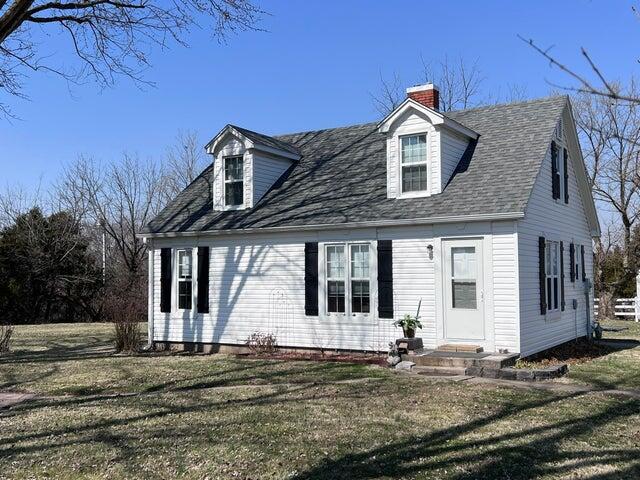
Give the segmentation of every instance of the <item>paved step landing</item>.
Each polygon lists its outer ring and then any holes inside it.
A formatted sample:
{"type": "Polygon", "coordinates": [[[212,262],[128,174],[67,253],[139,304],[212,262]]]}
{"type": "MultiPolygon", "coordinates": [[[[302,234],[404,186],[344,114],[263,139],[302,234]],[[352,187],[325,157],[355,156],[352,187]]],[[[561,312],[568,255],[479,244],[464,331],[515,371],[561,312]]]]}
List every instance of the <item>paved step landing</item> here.
{"type": "Polygon", "coordinates": [[[514,365],[519,356],[518,354],[505,354],[482,352],[478,353],[468,352],[452,352],[437,350],[424,350],[413,354],[403,355],[403,360],[407,360],[413,362],[418,366],[441,367],[480,367],[490,369],[498,369],[514,365]]]}

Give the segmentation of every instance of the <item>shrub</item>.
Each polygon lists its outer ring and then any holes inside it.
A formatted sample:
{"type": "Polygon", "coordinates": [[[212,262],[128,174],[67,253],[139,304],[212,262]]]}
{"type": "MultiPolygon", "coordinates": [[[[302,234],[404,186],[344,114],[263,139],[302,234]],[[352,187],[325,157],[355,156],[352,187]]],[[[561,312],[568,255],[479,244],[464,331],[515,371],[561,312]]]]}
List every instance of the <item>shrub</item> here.
{"type": "Polygon", "coordinates": [[[115,347],[118,352],[135,352],[139,349],[141,337],[141,333],[139,323],[135,321],[126,320],[114,321],[115,347]]]}
{"type": "Polygon", "coordinates": [[[0,353],[9,352],[9,344],[13,331],[13,325],[0,325],[0,353]]]}
{"type": "Polygon", "coordinates": [[[102,308],[104,320],[114,323],[115,347],[118,352],[135,352],[139,350],[141,339],[140,322],[144,322],[146,318],[146,298],[143,293],[146,289],[142,281],[141,277],[132,275],[110,278],[105,289],[102,308]]]}
{"type": "Polygon", "coordinates": [[[267,354],[275,352],[277,348],[277,340],[275,335],[267,333],[256,332],[251,334],[245,342],[246,346],[250,349],[252,353],[258,355],[263,354],[267,354]]]}

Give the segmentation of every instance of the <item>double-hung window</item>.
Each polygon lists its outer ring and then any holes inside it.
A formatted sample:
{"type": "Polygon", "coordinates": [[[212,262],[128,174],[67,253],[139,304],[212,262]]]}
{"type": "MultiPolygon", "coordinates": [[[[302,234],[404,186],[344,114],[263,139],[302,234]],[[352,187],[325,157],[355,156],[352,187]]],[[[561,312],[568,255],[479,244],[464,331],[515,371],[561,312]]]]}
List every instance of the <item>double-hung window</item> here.
{"type": "Polygon", "coordinates": [[[348,244],[327,245],[325,249],[326,277],[326,305],[327,313],[337,313],[368,314],[371,308],[370,293],[370,244],[354,243],[348,244]]]}
{"type": "Polygon", "coordinates": [[[370,309],[370,290],[369,245],[365,244],[352,244],[350,247],[350,268],[351,302],[351,313],[369,313],[370,309]]]}
{"type": "Polygon", "coordinates": [[[420,134],[400,137],[400,144],[401,181],[402,193],[421,192],[427,191],[427,139],[426,134],[420,134]]]}
{"type": "Polygon", "coordinates": [[[177,269],[178,309],[183,310],[189,310],[192,308],[193,286],[192,272],[193,268],[192,263],[192,249],[182,249],[177,251],[177,269]]]}
{"type": "Polygon", "coordinates": [[[244,200],[244,196],[243,161],[243,156],[224,157],[224,182],[225,206],[239,206],[243,204],[244,200]]]}
{"type": "Polygon", "coordinates": [[[326,247],[326,266],[327,288],[327,313],[345,313],[345,260],[344,255],[345,245],[330,245],[326,247]]]}
{"type": "Polygon", "coordinates": [[[546,292],[547,312],[559,310],[560,302],[560,242],[547,240],[545,247],[545,259],[546,281],[546,292]]]}
{"type": "Polygon", "coordinates": [[[575,264],[574,269],[574,277],[575,281],[579,281],[577,280],[581,278],[580,276],[581,256],[581,246],[576,244],[574,247],[574,260],[575,264]]]}

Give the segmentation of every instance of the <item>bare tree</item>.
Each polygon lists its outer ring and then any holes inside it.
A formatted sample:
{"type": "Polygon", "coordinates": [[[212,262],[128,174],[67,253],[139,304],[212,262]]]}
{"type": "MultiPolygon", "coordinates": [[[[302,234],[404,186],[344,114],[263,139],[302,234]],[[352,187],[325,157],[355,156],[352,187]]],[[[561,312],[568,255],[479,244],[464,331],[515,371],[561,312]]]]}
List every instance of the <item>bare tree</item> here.
{"type": "MultiPolygon", "coordinates": [[[[111,86],[120,75],[142,83],[142,72],[149,64],[148,54],[153,44],[164,48],[172,42],[185,45],[185,37],[191,27],[210,21],[213,35],[222,40],[227,34],[241,30],[257,29],[256,23],[263,12],[250,0],[177,0],[170,2],[149,0],[0,0],[0,88],[13,95],[22,96],[23,81],[27,71],[50,71],[72,82],[80,82],[87,79],[95,81],[101,86],[111,86]],[[36,27],[42,28],[49,27],[45,31],[65,36],[69,46],[79,62],[76,69],[53,63],[51,52],[42,52],[43,46],[36,44],[31,31],[36,27]]],[[[3,105],[4,113],[9,112],[8,105],[3,105]]]]}
{"type": "Polygon", "coordinates": [[[138,235],[141,230],[159,211],[162,206],[162,191],[165,174],[153,161],[144,161],[136,156],[124,154],[120,161],[108,163],[104,168],[94,159],[87,157],[80,157],[66,168],[57,189],[61,201],[68,211],[73,211],[80,215],[85,224],[96,225],[103,229],[117,254],[117,259],[122,262],[127,272],[133,277],[141,275],[146,264],[146,247],[138,235]]]}
{"type": "Polygon", "coordinates": [[[436,63],[428,62],[421,56],[423,82],[435,83],[440,88],[440,110],[447,111],[470,108],[479,104],[482,85],[484,78],[478,65],[478,59],[471,62],[466,61],[462,56],[453,61],[446,56],[443,60],[436,63]]]}
{"type": "MultiPolygon", "coordinates": [[[[576,96],[574,100],[575,114],[595,199],[607,210],[616,215],[622,228],[622,244],[624,252],[624,267],[632,266],[630,245],[633,227],[640,217],[640,105],[622,99],[603,96],[594,96],[587,91],[576,96]]],[[[628,88],[632,96],[640,93],[636,81],[632,79],[628,88]]],[[[615,91],[621,90],[620,84],[614,84],[611,88],[615,91]]]]}
{"type": "MultiPolygon", "coordinates": [[[[616,83],[606,78],[601,69],[585,47],[581,47],[580,52],[586,64],[588,73],[579,73],[576,69],[571,67],[559,60],[552,53],[553,46],[545,48],[536,43],[533,39],[527,39],[519,35],[519,38],[549,62],[550,67],[558,69],[574,82],[574,86],[560,86],[554,83],[554,87],[573,92],[608,98],[615,100],[634,103],[640,103],[640,96],[635,93],[623,91],[616,87],[616,83]],[[589,74],[594,78],[589,78],[589,74]]],[[[633,13],[636,17],[640,17],[639,11],[633,6],[631,8],[633,13]]]]}
{"type": "MultiPolygon", "coordinates": [[[[492,102],[481,99],[483,79],[477,60],[468,63],[462,56],[452,62],[447,56],[439,62],[428,62],[421,57],[422,70],[419,77],[419,83],[433,83],[438,86],[440,95],[440,111],[448,111],[466,108],[492,102]]],[[[385,116],[396,108],[405,99],[405,88],[398,74],[394,73],[393,77],[387,81],[381,74],[378,93],[371,93],[372,103],[381,116],[385,116]]]]}
{"type": "Polygon", "coordinates": [[[380,84],[378,93],[370,93],[371,98],[375,109],[377,110],[381,117],[384,117],[397,108],[404,99],[405,94],[403,86],[399,76],[395,71],[392,78],[388,80],[384,78],[382,72],[380,72],[380,84]]]}
{"type": "Polygon", "coordinates": [[[192,182],[193,182],[206,166],[208,160],[204,151],[203,146],[196,132],[192,131],[178,132],[175,144],[167,148],[166,157],[164,164],[164,168],[165,180],[163,184],[163,202],[166,203],[171,200],[192,182]]]}

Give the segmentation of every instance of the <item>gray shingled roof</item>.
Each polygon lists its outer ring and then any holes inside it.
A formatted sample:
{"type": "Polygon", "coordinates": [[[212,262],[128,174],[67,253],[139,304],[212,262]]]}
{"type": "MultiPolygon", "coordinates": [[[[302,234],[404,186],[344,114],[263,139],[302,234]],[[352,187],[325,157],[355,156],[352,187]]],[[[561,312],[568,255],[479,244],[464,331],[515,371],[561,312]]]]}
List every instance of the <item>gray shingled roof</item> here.
{"type": "Polygon", "coordinates": [[[240,127],[233,125],[229,125],[233,128],[243,135],[244,135],[255,143],[259,143],[276,149],[280,149],[295,154],[301,154],[297,147],[279,139],[256,132],[240,127]]]}
{"type": "Polygon", "coordinates": [[[385,135],[378,133],[374,123],[272,137],[296,148],[303,156],[280,179],[252,209],[220,212],[212,209],[211,165],[154,219],[144,228],[144,233],[190,232],[233,229],[320,225],[387,220],[407,220],[449,216],[501,214],[524,211],[559,116],[567,102],[566,97],[552,97],[539,100],[446,113],[450,118],[481,134],[477,144],[468,148],[455,173],[442,193],[425,198],[407,199],[387,199],[385,135]]]}

